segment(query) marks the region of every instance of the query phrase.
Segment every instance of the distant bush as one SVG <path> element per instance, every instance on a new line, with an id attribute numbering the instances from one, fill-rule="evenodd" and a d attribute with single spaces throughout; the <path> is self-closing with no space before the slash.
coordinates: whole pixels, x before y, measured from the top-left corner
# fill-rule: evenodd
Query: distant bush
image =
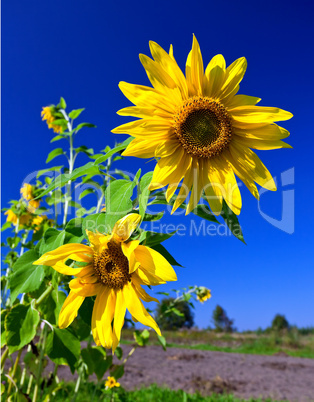
<path id="1" fill-rule="evenodd" d="M 278 314 L 274 317 L 274 318 L 271 325 L 271 329 L 277 331 L 288 330 L 289 328 L 289 324 L 287 320 L 284 315 Z"/>
<path id="2" fill-rule="evenodd" d="M 174 298 L 170 297 L 168 298 L 164 298 L 157 307 L 156 316 L 156 320 L 158 324 L 162 330 L 176 330 L 182 328 L 189 328 L 193 327 L 194 323 L 194 316 L 191 310 L 190 304 L 186 301 L 182 301 L 176 302 Z"/>
<path id="3" fill-rule="evenodd" d="M 226 311 L 221 307 L 222 306 L 217 305 L 213 312 L 212 319 L 215 326 L 215 330 L 218 332 L 225 332 L 230 333 L 235 331 L 235 329 L 233 326 L 234 320 L 228 318 Z"/>
<path id="4" fill-rule="evenodd" d="M 298 331 L 300 335 L 314 335 L 314 327 L 301 327 L 303 328 L 298 328 Z"/>

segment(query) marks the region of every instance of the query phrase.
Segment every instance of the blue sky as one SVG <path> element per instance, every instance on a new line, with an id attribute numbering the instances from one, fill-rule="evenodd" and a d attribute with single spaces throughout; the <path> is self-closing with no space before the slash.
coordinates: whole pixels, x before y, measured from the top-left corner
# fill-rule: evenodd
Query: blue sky
<path id="1" fill-rule="evenodd" d="M 58 101 L 63 95 L 70 109 L 86 107 L 82 120 L 97 124 L 97 130 L 81 131 L 79 142 L 93 148 L 97 151 L 126 137 L 110 134 L 111 129 L 128 120 L 115 114 L 117 110 L 129 104 L 117 87 L 120 80 L 147 85 L 148 80 L 138 58 L 139 53 L 149 54 L 148 41 L 154 40 L 166 49 L 173 43 L 175 56 L 182 69 L 191 46 L 193 32 L 199 41 L 205 64 L 217 53 L 223 53 L 228 64 L 244 55 L 248 61 L 248 69 L 240 88 L 240 93 L 262 97 L 260 105 L 280 107 L 294 113 L 294 118 L 282 125 L 292 133 L 288 141 L 295 149 L 261 151 L 257 153 L 278 181 L 278 192 L 262 194 L 260 205 L 246 189 L 242 186 L 243 206 L 240 219 L 247 245 L 230 236 L 207 235 L 203 236 L 174 236 L 165 244 L 169 250 L 186 268 L 178 268 L 177 288 L 195 284 L 208 286 L 213 292 L 212 300 L 196 308 L 196 325 L 207 327 L 215 304 L 222 305 L 240 330 L 266 327 L 276 313 L 285 314 L 290 323 L 302 326 L 313 325 L 313 291 L 314 287 L 312 218 L 311 203 L 314 195 L 313 188 L 312 147 L 313 135 L 313 90 L 312 67 L 314 63 L 313 50 L 313 4 L 309 1 L 218 2 L 206 1 L 111 2 L 97 1 L 87 2 L 82 0 L 45 2 L 21 1 L 2 3 L 3 62 L 2 67 L 2 181 L 3 185 L 2 206 L 6 207 L 10 199 L 18 199 L 21 184 L 28 173 L 45 167 L 46 156 L 55 146 L 49 142 L 53 134 L 40 119 L 41 107 Z M 153 163 L 145 164 L 145 160 L 127 159 L 120 167 L 135 172 L 141 166 L 145 171 L 153 169 Z M 259 208 L 268 216 L 279 220 L 284 199 L 284 226 L 294 233 L 287 233 L 269 223 L 259 212 Z M 190 226 L 192 217 L 172 216 L 168 214 L 163 222 Z M 289 171 L 289 180 L 281 184 L 281 172 Z M 86 163 L 85 157 L 78 157 L 77 163 Z M 172 285 L 162 289 L 172 289 Z"/>

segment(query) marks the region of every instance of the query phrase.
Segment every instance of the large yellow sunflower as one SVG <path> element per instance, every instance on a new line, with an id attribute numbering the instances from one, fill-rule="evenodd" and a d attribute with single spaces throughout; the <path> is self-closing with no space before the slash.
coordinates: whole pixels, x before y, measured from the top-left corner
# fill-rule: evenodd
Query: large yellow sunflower
<path id="1" fill-rule="evenodd" d="M 97 295 L 92 316 L 92 332 L 96 344 L 115 350 L 119 342 L 126 311 L 128 309 L 134 320 L 152 328 L 160 335 L 160 331 L 155 321 L 148 313 L 142 303 L 141 299 L 146 302 L 158 300 L 148 295 L 141 285 L 155 285 L 177 280 L 175 272 L 171 266 L 163 256 L 153 249 L 139 244 L 139 240 L 127 241 L 141 219 L 139 214 L 130 214 L 116 222 L 111 235 L 106 235 L 98 233 L 88 232 L 90 246 L 82 244 L 67 244 L 46 253 L 33 263 L 37 265 L 49 265 L 62 274 L 75 276 L 76 278 L 70 281 L 69 286 L 71 290 L 63 305 L 59 317 L 59 327 L 64 328 L 70 325 L 77 315 L 80 307 L 85 297 Z M 65 264 L 67 260 L 87 263 L 87 265 L 79 268 L 71 267 Z"/>
<path id="2" fill-rule="evenodd" d="M 121 82 L 119 86 L 124 95 L 136 106 L 126 107 L 117 112 L 121 115 L 141 118 L 113 129 L 113 133 L 127 133 L 135 138 L 124 151 L 123 155 L 145 158 L 155 157 L 159 158 L 154 171 L 150 191 L 168 185 L 166 196 L 168 201 L 174 195 L 179 183 L 183 180 L 178 196 L 174 204 L 173 211 L 179 207 L 192 189 L 190 200 L 187 209 L 187 214 L 195 208 L 204 192 L 212 210 L 217 216 L 221 212 L 223 198 L 234 213 L 239 214 L 242 206 L 241 195 L 236 181 L 235 174 L 241 179 L 255 197 L 260 197 L 255 182 L 270 190 L 277 190 L 273 178 L 259 158 L 250 148 L 264 150 L 291 147 L 281 140 L 289 135 L 288 131 L 273 122 L 291 119 L 292 114 L 279 108 L 254 106 L 261 100 L 253 96 L 236 95 L 248 64 L 243 56 L 227 67 L 223 55 L 214 56 L 204 71 L 202 56 L 197 40 L 194 36 L 192 48 L 187 58 L 185 76 L 174 59 L 172 45 L 169 54 L 154 42 L 150 42 L 150 48 L 154 61 L 142 53 L 139 57 L 154 88 Z"/>

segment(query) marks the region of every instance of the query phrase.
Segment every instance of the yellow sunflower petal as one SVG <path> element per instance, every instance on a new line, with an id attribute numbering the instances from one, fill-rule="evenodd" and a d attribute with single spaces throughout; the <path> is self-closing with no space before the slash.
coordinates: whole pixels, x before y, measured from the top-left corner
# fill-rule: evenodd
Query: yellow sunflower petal
<path id="1" fill-rule="evenodd" d="M 204 86 L 204 95 L 214 98 L 219 92 L 224 82 L 225 74 L 225 69 L 226 65 L 224 57 L 219 54 L 212 58 L 207 67 L 205 71 L 203 84 Z"/>
<path id="2" fill-rule="evenodd" d="M 189 202 L 186 211 L 186 215 L 190 213 L 197 205 L 201 197 L 203 190 L 204 186 L 203 184 L 202 165 L 202 161 L 192 160 L 196 167 L 195 169 L 196 175 L 194 182 L 193 180 L 193 185 L 191 194 Z"/>
<path id="3" fill-rule="evenodd" d="M 217 171 L 220 177 L 220 183 L 222 184 L 223 194 L 222 194 L 229 208 L 237 215 L 239 215 L 241 210 L 242 204 L 241 194 L 235 177 L 232 168 L 231 164 L 227 162 L 222 158 L 216 158 L 213 162 L 215 163 Z"/>
<path id="4" fill-rule="evenodd" d="M 60 328 L 65 328 L 69 326 L 73 321 L 76 317 L 78 313 L 78 311 L 83 302 L 85 298 L 85 297 L 78 295 L 74 292 L 71 291 L 65 301 L 60 312 L 59 317 L 58 324 Z"/>
<path id="5" fill-rule="evenodd" d="M 224 102 L 224 104 L 225 106 L 231 109 L 241 106 L 255 105 L 261 101 L 261 98 L 251 96 L 243 95 L 236 95 Z"/>
<path id="6" fill-rule="evenodd" d="M 135 139 L 131 141 L 131 142 L 122 154 L 124 156 L 132 156 L 140 158 L 150 158 L 155 156 L 156 147 L 161 143 L 150 140 L 147 140 L 147 141 L 140 138 L 135 138 Z M 165 144 L 165 141 L 161 142 Z"/>
<path id="7" fill-rule="evenodd" d="M 137 277 L 133 276 L 132 278 L 132 282 L 138 294 L 143 301 L 147 302 L 156 301 L 154 302 L 159 302 L 159 300 L 155 298 L 150 296 L 141 286 L 139 279 Z"/>
<path id="8" fill-rule="evenodd" d="M 163 93 L 166 87 L 171 89 L 176 88 L 176 84 L 170 75 L 156 62 L 151 59 L 146 55 L 140 54 L 140 60 L 144 68 L 151 83 L 156 90 Z"/>
<path id="9" fill-rule="evenodd" d="M 241 57 L 233 62 L 226 70 L 226 76 L 225 81 L 221 89 L 219 97 L 221 101 L 225 101 L 237 93 L 239 89 L 239 85 L 245 73 L 247 66 L 247 62 L 245 57 Z"/>
<path id="10" fill-rule="evenodd" d="M 82 261 L 87 262 L 91 261 L 93 253 L 91 247 L 81 244 L 71 243 L 59 247 L 56 249 L 48 252 L 44 254 L 37 260 L 32 264 L 37 265 L 44 265 L 51 266 L 55 265 L 58 261 L 62 261 L 69 258 L 73 259 L 77 261 Z"/>
<path id="11" fill-rule="evenodd" d="M 290 119 L 293 115 L 291 113 L 281 109 L 272 107 L 252 106 L 240 106 L 230 110 L 234 123 L 235 127 L 245 128 L 245 123 L 272 123 L 275 121 L 282 121 Z"/>
<path id="12" fill-rule="evenodd" d="M 138 239 L 127 243 L 122 242 L 121 244 L 124 255 L 128 258 L 129 264 L 129 272 L 130 274 L 134 272 L 139 266 L 140 264 L 136 259 L 134 252 L 134 250 L 138 247 L 139 243 Z"/>
<path id="13" fill-rule="evenodd" d="M 255 149 L 262 150 L 268 150 L 284 148 L 292 148 L 292 146 L 280 140 L 271 140 L 257 139 L 241 137 L 238 137 L 236 141 L 240 146 L 241 144 L 244 146 Z"/>
<path id="14" fill-rule="evenodd" d="M 95 233 L 91 231 L 86 230 L 87 235 L 90 243 L 90 246 L 94 253 L 97 252 L 95 253 L 101 252 L 101 250 L 105 248 L 111 236 L 110 235 L 106 235 L 98 232 Z"/>
<path id="15" fill-rule="evenodd" d="M 140 263 L 141 265 L 138 270 L 146 271 L 155 276 L 159 278 L 163 281 L 173 281 L 177 280 L 176 274 L 172 267 L 168 262 L 161 254 L 154 250 L 150 248 L 145 246 L 139 245 L 134 251 L 136 258 Z"/>
<path id="16" fill-rule="evenodd" d="M 259 200 L 259 193 L 257 188 L 253 180 L 241 166 L 233 157 L 230 151 L 228 149 L 225 154 L 224 152 L 224 157 L 225 157 L 227 161 L 231 162 L 232 166 L 233 169 L 235 173 L 239 178 L 246 186 L 255 198 Z"/>
<path id="17" fill-rule="evenodd" d="M 149 187 L 149 190 L 152 191 L 156 189 L 161 188 L 168 184 L 169 184 L 169 176 L 180 166 L 178 166 L 181 160 L 184 155 L 184 151 L 183 148 L 179 148 L 178 150 L 171 155 L 167 157 L 161 158 L 156 165 L 154 171 L 152 180 Z"/>
<path id="18" fill-rule="evenodd" d="M 175 61 L 165 50 L 160 47 L 157 43 L 151 41 L 149 42 L 151 53 L 155 61 L 161 65 L 162 67 L 169 75 L 180 89 L 183 100 L 187 98 L 188 92 L 186 80 L 181 70 Z"/>
<path id="19" fill-rule="evenodd" d="M 112 236 L 114 240 L 121 242 L 125 241 L 129 238 L 140 222 L 142 217 L 138 214 L 132 213 L 122 218 L 116 222 L 112 231 Z"/>
<path id="20" fill-rule="evenodd" d="M 176 190 L 182 179 L 191 165 L 192 161 L 192 159 L 190 155 L 185 153 L 182 158 L 180 164 L 179 168 L 173 172 L 173 173 L 169 178 L 170 183 L 167 189 L 166 194 L 166 198 L 167 202 L 169 202 Z"/>
<path id="21" fill-rule="evenodd" d="M 69 286 L 71 290 L 71 291 L 75 292 L 78 296 L 88 297 L 97 295 L 103 287 L 104 286 L 100 283 L 91 283 L 93 284 L 87 283 L 82 283 L 80 279 L 81 278 L 75 278 L 69 282 Z"/>
<path id="22" fill-rule="evenodd" d="M 280 140 L 286 138 L 290 135 L 289 131 L 281 127 L 276 124 L 266 124 L 261 127 L 255 128 L 238 128 L 234 129 L 234 134 L 241 137 L 247 138 L 267 140 L 267 141 L 272 140 L 276 140 L 274 141 Z"/>
<path id="23" fill-rule="evenodd" d="M 108 348 L 112 348 L 113 337 L 111 324 L 114 316 L 115 305 L 116 299 L 114 290 L 104 287 L 103 291 L 98 294 L 94 305 L 92 317 L 92 329 L 94 338 L 95 338 L 94 333 L 96 334 L 96 338 L 98 337 L 100 342 L 103 347 Z"/>
<path id="24" fill-rule="evenodd" d="M 155 321 L 149 314 L 143 305 L 143 304 L 139 298 L 139 296 L 132 284 L 124 285 L 123 292 L 127 308 L 132 316 L 138 321 L 144 325 L 152 328 L 156 331 L 158 335 L 162 335 L 161 334 L 160 330 Z"/>
<path id="25" fill-rule="evenodd" d="M 179 192 L 174 203 L 171 213 L 172 214 L 176 211 L 178 207 L 180 207 L 187 197 L 188 196 L 193 183 L 193 179 L 196 175 L 196 171 L 197 171 L 194 163 L 193 162 L 192 157 L 191 160 L 190 167 L 189 167 L 186 172 Z"/>
<path id="26" fill-rule="evenodd" d="M 234 159 L 240 164 L 244 171 L 246 171 L 248 176 L 252 178 L 258 184 L 267 189 L 272 191 L 276 191 L 276 186 L 271 174 L 255 153 L 248 148 L 243 147 L 239 146 L 235 141 L 230 143 L 230 151 Z"/>
<path id="27" fill-rule="evenodd" d="M 126 310 L 126 304 L 124 298 L 124 294 L 123 290 L 117 290 L 116 293 L 116 302 L 114 315 L 113 332 L 113 337 L 112 350 L 114 354 L 116 348 L 118 345 L 120 340 L 122 327 L 124 323 L 124 321 Z"/>
<path id="28" fill-rule="evenodd" d="M 209 203 L 212 213 L 216 215 L 216 216 L 220 215 L 222 208 L 222 199 L 223 201 L 222 192 L 222 186 L 220 182 L 219 174 L 217 170 L 209 160 L 206 167 L 206 163 L 203 171 L 204 177 L 204 190 L 206 197 L 208 203 Z"/>
<path id="29" fill-rule="evenodd" d="M 187 59 L 186 66 L 186 78 L 188 86 L 190 96 L 198 95 L 202 95 L 203 76 L 204 72 L 203 61 L 202 56 L 198 42 L 194 34 L 193 36 L 192 49 L 189 54 Z"/>

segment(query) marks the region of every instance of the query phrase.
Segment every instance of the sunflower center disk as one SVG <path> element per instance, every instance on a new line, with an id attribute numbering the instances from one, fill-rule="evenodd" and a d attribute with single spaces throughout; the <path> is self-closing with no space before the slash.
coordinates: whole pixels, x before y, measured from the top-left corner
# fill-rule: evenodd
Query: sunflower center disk
<path id="1" fill-rule="evenodd" d="M 206 97 L 194 97 L 184 102 L 177 112 L 174 119 L 175 121 L 174 126 L 177 137 L 187 152 L 197 157 L 202 157 L 207 158 L 215 156 L 221 153 L 228 145 L 231 139 L 232 133 L 232 127 L 231 120 L 225 108 L 219 102 Z"/>
<path id="2" fill-rule="evenodd" d="M 100 255 L 94 254 L 94 266 L 95 272 L 99 279 L 102 283 L 110 288 L 117 289 L 122 289 L 124 285 L 128 283 L 131 279 L 131 275 L 129 273 L 129 265 L 127 257 L 122 253 L 121 245 L 111 241 L 107 243 L 107 247 Z"/>

